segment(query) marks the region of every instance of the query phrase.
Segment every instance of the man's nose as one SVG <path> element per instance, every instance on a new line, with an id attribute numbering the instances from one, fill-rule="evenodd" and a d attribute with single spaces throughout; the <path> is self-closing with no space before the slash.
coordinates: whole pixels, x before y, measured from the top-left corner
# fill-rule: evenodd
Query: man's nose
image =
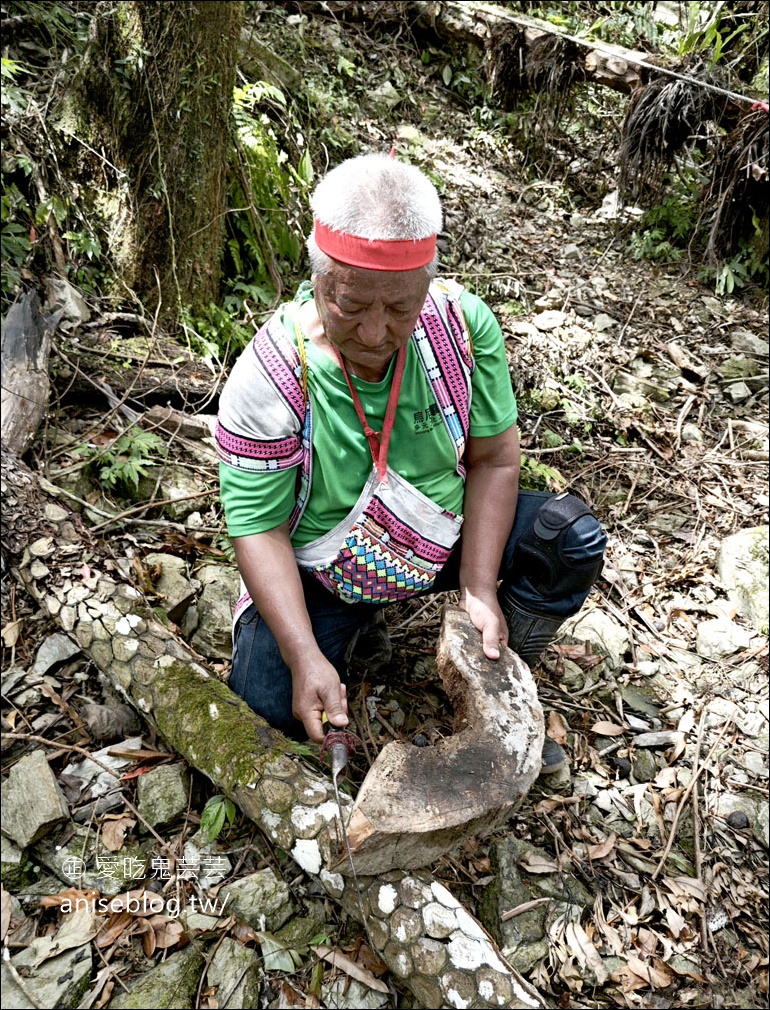
<path id="1" fill-rule="evenodd" d="M 359 322 L 358 331 L 358 337 L 360 342 L 368 346 L 376 346 L 382 343 L 386 337 L 387 327 L 387 320 L 384 312 L 376 309 L 370 309 Z"/>

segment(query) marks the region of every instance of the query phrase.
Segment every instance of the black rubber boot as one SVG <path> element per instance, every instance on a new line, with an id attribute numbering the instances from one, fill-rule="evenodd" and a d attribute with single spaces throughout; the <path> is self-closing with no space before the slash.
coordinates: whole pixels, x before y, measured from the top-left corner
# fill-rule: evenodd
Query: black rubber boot
<path id="1" fill-rule="evenodd" d="M 539 661 L 545 648 L 552 642 L 566 617 L 530 612 L 526 610 L 508 596 L 502 603 L 509 630 L 509 646 L 530 668 Z"/>
<path id="2" fill-rule="evenodd" d="M 542 754 L 542 765 L 539 775 L 547 775 L 556 773 L 566 766 L 567 762 L 567 755 L 560 745 L 555 742 L 551 737 L 545 736 Z"/>

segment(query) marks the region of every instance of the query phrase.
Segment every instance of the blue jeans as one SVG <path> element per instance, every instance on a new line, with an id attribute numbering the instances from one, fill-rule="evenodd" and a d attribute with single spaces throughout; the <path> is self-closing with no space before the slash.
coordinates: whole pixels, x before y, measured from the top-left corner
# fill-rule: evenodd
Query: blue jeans
<path id="1" fill-rule="evenodd" d="M 535 554 L 521 550 L 531 538 L 538 512 L 555 495 L 545 492 L 520 491 L 515 519 L 504 553 L 499 576 L 502 581 L 498 595 L 508 594 L 528 612 L 564 618 L 577 612 L 583 604 L 600 569 L 607 538 L 598 522 L 590 513 L 575 520 L 566 532 L 550 559 L 540 564 Z M 229 686 L 273 726 L 295 739 L 306 739 L 305 727 L 292 716 L 292 684 L 290 671 L 284 662 L 271 631 L 252 604 L 243 614 L 236 628 Z M 345 684 L 348 680 L 347 657 L 349 645 L 357 633 L 367 628 L 374 614 L 382 605 L 344 603 L 322 586 L 314 577 L 303 572 L 301 576 L 313 633 L 321 651 L 336 669 Z M 435 593 L 459 588 L 460 548 L 458 544 L 429 592 Z"/>

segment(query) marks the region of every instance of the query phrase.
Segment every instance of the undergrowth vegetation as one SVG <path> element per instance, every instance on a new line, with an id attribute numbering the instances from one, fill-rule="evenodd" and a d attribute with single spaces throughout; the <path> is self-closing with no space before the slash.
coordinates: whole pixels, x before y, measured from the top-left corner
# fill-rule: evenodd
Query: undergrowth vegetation
<path id="1" fill-rule="evenodd" d="M 579 79 L 554 49 L 533 72 L 534 91 L 521 90 L 512 109 L 499 107 L 481 69 L 466 53 L 454 53 L 413 35 L 427 75 L 447 88 L 478 125 L 478 144 L 504 142 L 529 166 L 532 181 L 561 186 L 573 206 L 597 205 L 615 186 L 617 154 L 631 159 L 620 182 L 644 212 L 625 227 L 628 252 L 632 258 L 683 264 L 725 296 L 767 281 L 767 115 L 733 141 L 735 165 L 728 166 L 731 182 L 716 192 L 712 178 L 720 144 L 739 125 L 715 114 L 713 106 L 685 115 L 677 142 L 657 139 L 672 111 L 670 91 L 663 88 L 653 112 L 631 130 L 620 122 L 628 99 Z M 358 149 L 343 121 L 374 95 L 356 55 L 336 36 L 337 76 L 330 78 L 325 64 L 314 69 L 316 39 L 307 31 L 308 15 L 275 11 L 274 21 L 285 21 L 285 58 L 304 67 L 298 85 L 287 87 L 241 74 L 233 95 L 221 294 L 205 311 L 183 312 L 181 321 L 191 347 L 224 361 L 243 347 L 255 320 L 262 320 L 301 274 L 305 265 L 303 238 L 309 227 L 308 195 L 317 174 Z M 56 268 L 89 295 L 111 295 L 118 303 L 131 297 L 121 286 L 112 247 L 120 214 L 120 189 L 104 193 L 95 183 L 94 156 L 83 137 L 73 136 L 65 101 L 73 73 L 87 46 L 89 15 L 83 4 L 8 4 L 11 28 L 2 62 L 4 126 L 8 137 L 2 160 L 2 300 L 4 309 L 21 289 Z M 501 6 L 551 21 L 568 34 L 648 52 L 689 73 L 750 93 L 767 79 L 768 13 L 756 4 L 682 3 L 677 17 L 661 18 L 652 4 L 636 2 L 505 3 Z M 395 59 L 377 105 L 419 123 L 421 106 Z M 624 155 L 624 130 L 638 139 L 641 130 L 648 146 Z M 738 225 L 724 222 L 740 201 L 747 205 Z M 680 87 L 677 102 L 698 94 L 694 85 Z M 76 173 L 90 159 L 90 185 Z"/>

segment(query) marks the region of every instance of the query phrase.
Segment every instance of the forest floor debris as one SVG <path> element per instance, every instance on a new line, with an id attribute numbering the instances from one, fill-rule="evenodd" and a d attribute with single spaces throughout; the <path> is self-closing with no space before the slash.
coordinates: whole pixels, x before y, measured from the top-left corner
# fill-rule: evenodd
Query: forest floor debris
<path id="1" fill-rule="evenodd" d="M 536 987 L 563 1007 L 760 1007 L 767 1001 L 768 692 L 766 616 L 732 589 L 723 557 L 733 537 L 768 528 L 766 308 L 747 300 L 717 298 L 680 267 L 631 260 L 598 187 L 579 198 L 559 181 L 525 182 L 519 153 L 496 127 L 482 125 L 403 39 L 395 66 L 392 45 L 349 26 L 303 25 L 365 67 L 360 94 L 346 106 L 344 128 L 362 149 L 391 145 L 441 179 L 447 222 L 443 253 L 451 272 L 490 301 L 508 337 L 511 371 L 520 403 L 525 482 L 576 490 L 595 506 L 610 535 L 606 567 L 586 611 L 549 651 L 537 674 L 549 734 L 569 752 L 569 767 L 538 782 L 505 832 L 466 844 L 462 852 L 442 860 L 436 874 L 483 922 Z M 3 989 L 34 1006 L 239 1006 L 409 1006 L 408 997 L 391 984 L 389 996 L 356 977 L 383 975 L 356 925 L 336 918 L 299 868 L 240 818 L 210 839 L 205 828 L 211 787 L 193 772 L 175 785 L 177 816 L 168 822 L 147 810 L 138 783 L 172 766 L 160 742 L 123 724 L 99 725 L 88 713 L 106 700 L 96 670 L 70 649 L 59 651 L 50 621 L 13 591 L 3 636 L 3 755 L 13 783 L 30 759 L 46 766 L 4 813 L 4 831 L 21 812 L 34 818 L 39 780 L 54 778 L 64 829 L 46 812 L 42 839 L 36 826 L 3 843 L 2 934 L 13 958 L 3 968 Z M 118 565 L 128 566 L 151 597 L 227 673 L 227 645 L 200 603 L 200 584 L 226 586 L 233 575 L 214 498 L 193 496 L 216 482 L 214 466 L 172 435 L 168 459 L 196 472 L 191 497 L 169 523 L 151 507 L 126 516 L 84 478 L 78 444 L 111 437 L 105 414 L 69 406 L 53 414 L 35 452 L 42 468 L 64 485 L 106 534 Z M 449 732 L 451 716 L 434 670 L 441 601 L 429 599 L 388 609 L 394 655 L 387 669 L 363 669 L 351 706 L 362 749 L 353 761 L 353 788 L 388 739 L 430 742 Z M 159 553 L 185 560 L 190 594 L 162 584 Z M 106 899 L 98 924 L 74 910 L 77 899 Z M 76 296 L 65 291 L 74 329 L 87 319 Z M 313 48 L 317 79 L 329 74 L 321 44 Z M 278 12 L 264 21 L 278 40 Z M 317 951 L 338 948 L 333 964 Z"/>

